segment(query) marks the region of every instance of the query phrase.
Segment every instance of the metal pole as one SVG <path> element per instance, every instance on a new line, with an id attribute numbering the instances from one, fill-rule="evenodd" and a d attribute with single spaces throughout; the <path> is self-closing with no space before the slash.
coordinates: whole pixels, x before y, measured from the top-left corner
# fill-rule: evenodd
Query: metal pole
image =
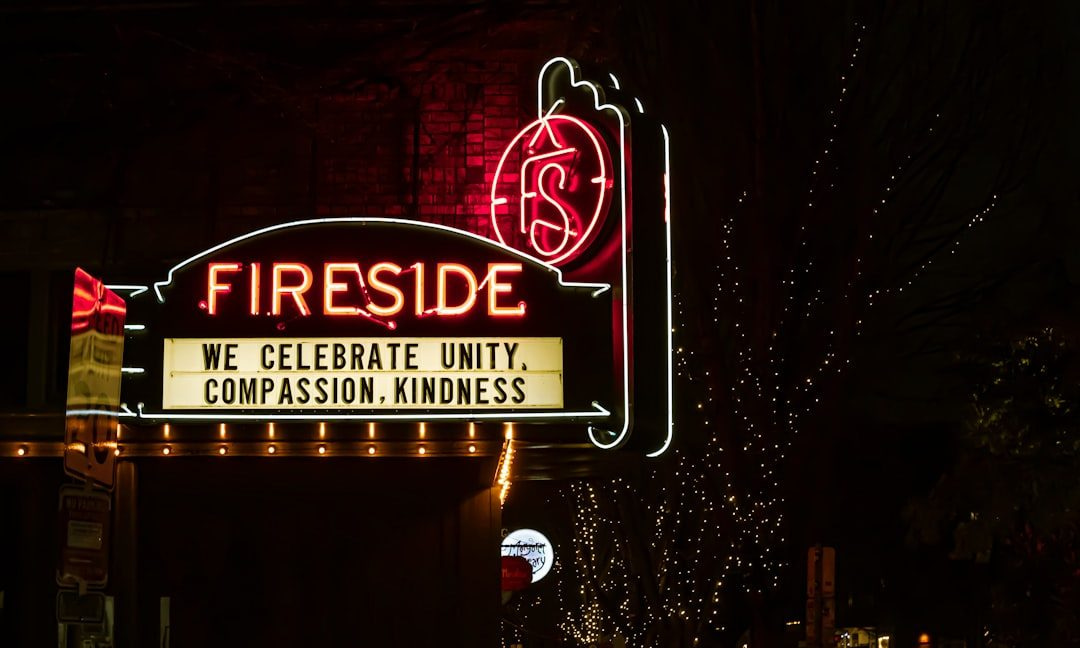
<path id="1" fill-rule="evenodd" d="M 138 636 L 137 555 L 137 524 L 138 478 L 134 461 L 119 461 L 117 467 L 117 479 L 114 491 L 114 502 L 115 512 L 113 553 L 112 557 L 113 571 L 112 589 L 116 598 L 116 615 L 114 629 L 116 648 L 136 648 L 139 644 Z"/>
<path id="2" fill-rule="evenodd" d="M 815 626 L 817 629 L 817 637 L 816 642 L 817 646 L 822 647 L 826 645 L 824 635 L 823 620 L 824 616 L 823 611 L 824 594 L 823 593 L 823 548 L 821 544 L 815 544 L 815 577 L 814 608 Z"/>
<path id="3" fill-rule="evenodd" d="M 32 411 L 39 411 L 45 407 L 48 378 L 48 356 L 49 334 L 52 330 L 49 325 L 49 293 L 50 277 L 48 271 L 39 269 L 31 272 L 30 281 L 31 288 L 28 309 L 27 359 L 26 394 L 28 408 Z"/>

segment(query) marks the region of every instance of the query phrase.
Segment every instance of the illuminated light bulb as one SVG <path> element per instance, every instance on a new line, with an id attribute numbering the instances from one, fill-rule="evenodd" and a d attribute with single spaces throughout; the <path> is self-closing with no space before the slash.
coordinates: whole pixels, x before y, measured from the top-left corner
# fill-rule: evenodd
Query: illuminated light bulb
<path id="1" fill-rule="evenodd" d="M 21 446 L 17 448 L 16 452 L 17 456 L 21 456 L 19 457 L 25 456 L 28 452 L 28 448 L 25 446 Z"/>
<path id="2" fill-rule="evenodd" d="M 471 438 L 475 438 L 476 431 L 474 422 L 470 422 L 469 425 L 469 437 Z"/>
<path id="3" fill-rule="evenodd" d="M 219 426 L 219 434 L 222 439 L 226 438 L 226 424 L 222 422 Z"/>
<path id="4" fill-rule="evenodd" d="M 368 434 L 369 438 L 374 439 L 375 437 L 375 423 L 373 422 L 369 422 L 368 427 Z"/>
<path id="5" fill-rule="evenodd" d="M 426 450 L 424 446 L 420 446 L 418 449 L 418 453 L 422 455 L 426 454 Z"/>
<path id="6" fill-rule="evenodd" d="M 419 438 L 424 439 L 426 435 L 426 424 L 424 423 L 420 423 L 419 426 Z"/>
<path id="7" fill-rule="evenodd" d="M 223 456 L 227 454 L 227 446 L 223 445 L 221 446 L 220 446 L 218 450 L 218 454 Z"/>
<path id="8" fill-rule="evenodd" d="M 170 455 L 171 454 L 171 450 L 170 446 L 165 445 L 162 449 L 162 454 L 166 456 Z"/>
<path id="9" fill-rule="evenodd" d="M 121 449 L 119 446 L 114 449 L 114 456 L 119 456 L 121 453 Z"/>
<path id="10" fill-rule="evenodd" d="M 272 423 L 268 423 L 268 436 L 271 440 L 275 438 L 275 424 L 271 422 Z"/>
<path id="11" fill-rule="evenodd" d="M 319 425 L 319 438 L 321 439 L 325 439 L 326 433 L 326 425 L 323 421 Z"/>
<path id="12" fill-rule="evenodd" d="M 476 451 L 476 446 L 472 444 L 471 443 L 468 447 L 468 451 L 471 453 L 475 453 Z"/>
<path id="13" fill-rule="evenodd" d="M 270 444 L 267 448 L 267 453 L 272 455 L 276 453 L 276 447 L 274 444 Z"/>
<path id="14" fill-rule="evenodd" d="M 166 423 L 163 428 L 163 435 L 165 439 L 169 439 L 170 437 L 170 424 Z"/>
<path id="15" fill-rule="evenodd" d="M 369 455 L 373 455 L 376 453 L 376 449 L 374 445 L 368 447 L 368 453 Z"/>
<path id="16" fill-rule="evenodd" d="M 321 455 L 325 455 L 327 450 L 325 445 L 320 444 L 318 447 L 318 453 Z"/>
<path id="17" fill-rule="evenodd" d="M 495 483 L 500 486 L 500 506 L 504 505 L 509 492 L 511 481 L 511 469 L 514 453 L 512 434 L 512 424 L 507 424 L 506 439 L 496 472 Z"/>

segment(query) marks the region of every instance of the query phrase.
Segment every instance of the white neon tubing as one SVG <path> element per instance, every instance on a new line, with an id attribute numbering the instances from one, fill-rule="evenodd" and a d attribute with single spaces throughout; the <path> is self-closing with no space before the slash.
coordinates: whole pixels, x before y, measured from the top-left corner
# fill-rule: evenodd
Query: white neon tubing
<path id="1" fill-rule="evenodd" d="M 606 418 L 612 413 L 595 401 L 592 401 L 593 410 L 567 412 L 563 411 L 507 412 L 478 413 L 466 411 L 457 413 L 376 414 L 371 413 L 359 414 L 280 414 L 270 409 L 261 414 L 220 414 L 210 411 L 203 413 L 190 413 L 146 412 L 142 403 L 137 404 L 138 413 L 133 412 L 122 404 L 120 416 L 134 416 L 146 420 L 201 420 L 205 421 L 282 420 L 325 421 L 392 421 L 419 422 L 435 420 L 463 422 L 481 420 L 516 421 L 527 421 L 537 419 L 566 418 Z"/>
<path id="2" fill-rule="evenodd" d="M 665 263 L 666 269 L 666 283 L 667 329 L 666 333 L 667 353 L 667 412 L 666 439 L 660 448 L 646 455 L 647 457 L 654 458 L 663 454 L 669 447 L 673 438 L 674 419 L 673 406 L 673 384 L 674 380 L 673 363 L 673 315 L 672 262 L 672 244 L 670 206 L 671 202 L 670 193 L 670 140 L 668 131 L 665 126 L 661 125 L 664 141 L 664 209 L 666 253 Z"/>
<path id="3" fill-rule="evenodd" d="M 66 410 L 65 414 L 69 416 L 93 416 L 97 415 L 108 416 L 123 416 L 124 414 L 109 410 L 99 409 L 73 409 L 71 410 Z"/>
<path id="4" fill-rule="evenodd" d="M 425 229 L 433 229 L 471 238 L 542 266 L 555 274 L 561 286 L 573 288 L 594 288 L 593 296 L 599 295 L 611 288 L 611 284 L 596 282 L 569 282 L 564 280 L 561 270 L 551 264 L 503 244 L 467 231 L 434 223 L 393 218 L 359 217 L 341 217 L 298 220 L 266 227 L 234 238 L 216 245 L 194 255 L 172 267 L 168 272 L 165 280 L 153 283 L 153 289 L 159 303 L 165 303 L 161 290 L 172 283 L 174 275 L 179 269 L 236 243 L 274 231 L 314 224 L 365 223 L 397 224 Z"/>
<path id="5" fill-rule="evenodd" d="M 150 287 L 143 285 L 138 285 L 118 284 L 108 285 L 108 283 L 105 287 L 114 291 L 126 291 L 130 292 L 130 296 L 134 297 L 147 291 Z"/>
<path id="6" fill-rule="evenodd" d="M 542 66 L 538 76 L 537 91 L 537 114 L 542 117 L 545 113 L 544 106 L 544 90 L 543 83 L 549 68 L 556 64 L 562 64 L 568 69 L 571 88 L 586 87 L 594 96 L 594 108 L 598 111 L 611 110 L 619 121 L 619 137 L 620 221 L 622 239 L 621 252 L 622 276 L 621 322 L 623 346 L 623 421 L 622 428 L 611 442 L 604 442 L 596 438 L 596 430 L 590 425 L 587 430 L 590 441 L 596 446 L 603 449 L 612 449 L 622 444 L 628 434 L 630 426 L 629 346 L 628 329 L 628 308 L 626 298 L 628 286 L 627 228 L 626 179 L 626 115 L 616 106 L 602 101 L 600 88 L 585 79 L 579 80 L 573 63 L 565 57 L 554 57 Z"/>

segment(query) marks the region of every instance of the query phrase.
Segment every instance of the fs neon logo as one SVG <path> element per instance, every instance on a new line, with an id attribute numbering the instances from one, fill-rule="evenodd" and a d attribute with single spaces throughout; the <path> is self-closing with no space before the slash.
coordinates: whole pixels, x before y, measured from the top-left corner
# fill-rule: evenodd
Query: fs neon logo
<path id="1" fill-rule="evenodd" d="M 611 158 L 605 143 L 593 127 L 577 117 L 549 113 L 522 129 L 505 149 L 492 182 L 491 201 L 491 221 L 499 242 L 554 265 L 564 265 L 582 253 L 601 231 L 610 206 L 613 181 Z"/>

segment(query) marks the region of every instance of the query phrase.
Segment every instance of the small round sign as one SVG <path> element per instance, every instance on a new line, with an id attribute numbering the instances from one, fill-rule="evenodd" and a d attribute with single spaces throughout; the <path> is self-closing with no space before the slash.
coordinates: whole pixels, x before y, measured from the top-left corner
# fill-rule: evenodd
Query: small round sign
<path id="1" fill-rule="evenodd" d="M 550 571 L 555 559 L 552 543 L 541 533 L 531 529 L 518 529 L 508 534 L 503 540 L 501 546 L 501 555 L 505 557 L 515 556 L 524 558 L 532 568 L 532 582 L 534 583 L 542 579 Z"/>

